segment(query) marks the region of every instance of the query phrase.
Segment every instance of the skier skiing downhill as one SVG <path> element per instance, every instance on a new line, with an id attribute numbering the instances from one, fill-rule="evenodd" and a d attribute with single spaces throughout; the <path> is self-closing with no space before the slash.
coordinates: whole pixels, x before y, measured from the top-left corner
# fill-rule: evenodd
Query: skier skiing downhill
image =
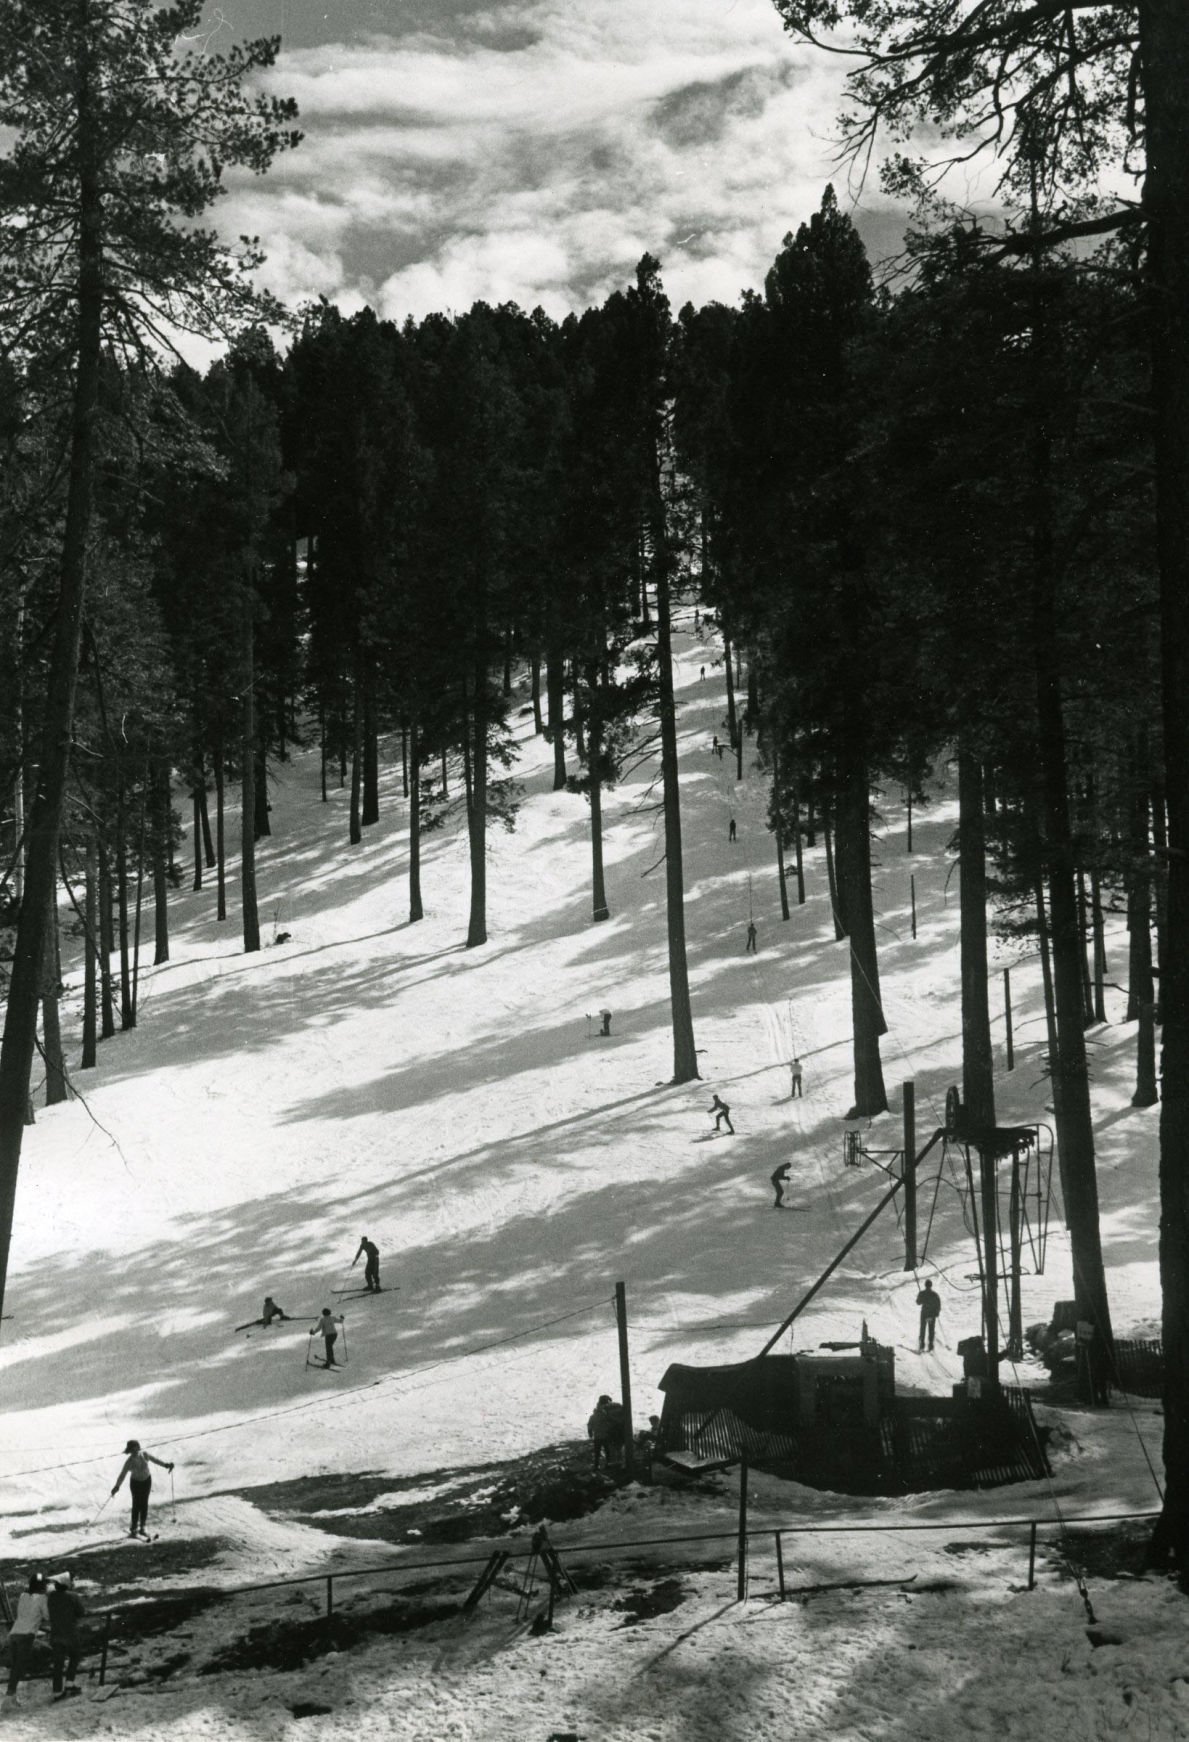
<path id="1" fill-rule="evenodd" d="M 353 1269 L 361 1254 L 366 1254 L 364 1281 L 367 1292 L 381 1292 L 378 1248 L 366 1235 L 361 1238 L 360 1244 L 352 1263 Z"/>
<path id="2" fill-rule="evenodd" d="M 131 1498 L 131 1518 L 129 1535 L 147 1539 L 147 1514 L 152 1481 L 149 1465 L 154 1464 L 172 1473 L 175 1464 L 160 1460 L 142 1450 L 139 1440 L 131 1439 L 126 1444 L 126 1461 L 110 1493 L 114 1497 L 128 1475 Z"/>
<path id="3" fill-rule="evenodd" d="M 725 1120 L 727 1131 L 733 1135 L 734 1130 L 730 1117 L 730 1108 L 716 1093 L 708 1110 L 715 1117 L 715 1130 L 716 1134 L 721 1128 L 721 1122 Z"/>

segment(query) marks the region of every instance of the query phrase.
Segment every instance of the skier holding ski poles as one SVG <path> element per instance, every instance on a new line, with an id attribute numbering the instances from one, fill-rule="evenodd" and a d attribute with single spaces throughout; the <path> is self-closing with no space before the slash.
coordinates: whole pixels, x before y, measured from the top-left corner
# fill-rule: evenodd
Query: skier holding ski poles
<path id="1" fill-rule="evenodd" d="M 130 1536 L 147 1538 L 147 1514 L 152 1481 L 149 1465 L 154 1464 L 172 1473 L 174 1464 L 156 1458 L 141 1449 L 140 1441 L 133 1439 L 126 1443 L 126 1461 L 110 1493 L 114 1497 L 123 1483 L 125 1476 L 129 1477 L 131 1500 Z"/>
<path id="2" fill-rule="evenodd" d="M 342 1315 L 335 1316 L 328 1306 L 322 1309 L 319 1320 L 311 1329 L 309 1334 L 311 1338 L 320 1335 L 324 1339 L 325 1353 L 325 1367 L 330 1368 L 337 1366 L 334 1353 L 334 1347 L 338 1334 L 338 1326 L 343 1323 Z"/>

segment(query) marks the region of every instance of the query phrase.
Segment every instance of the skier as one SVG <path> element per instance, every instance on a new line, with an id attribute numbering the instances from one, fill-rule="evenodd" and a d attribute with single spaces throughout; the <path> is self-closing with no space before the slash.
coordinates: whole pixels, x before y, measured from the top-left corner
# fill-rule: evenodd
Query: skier
<path id="1" fill-rule="evenodd" d="M 917 1297 L 916 1302 L 920 1310 L 919 1349 L 923 1353 L 927 1349 L 931 1352 L 934 1348 L 936 1322 L 941 1310 L 941 1305 L 939 1297 L 934 1290 L 931 1281 L 927 1280 Z"/>
<path id="2" fill-rule="evenodd" d="M 380 1292 L 379 1248 L 365 1235 L 362 1239 L 352 1264 L 353 1268 L 361 1254 L 366 1254 L 364 1281 L 367 1292 Z"/>
<path id="3" fill-rule="evenodd" d="M 712 739 L 712 753 L 717 755 L 719 748 L 719 741 L 716 733 Z"/>
<path id="4" fill-rule="evenodd" d="M 788 1181 L 791 1167 L 791 1163 L 786 1161 L 775 1169 L 769 1178 L 775 1190 L 775 1200 L 772 1208 L 777 1209 L 784 1207 L 784 1186 Z"/>
<path id="5" fill-rule="evenodd" d="M 800 1059 L 794 1056 L 791 1066 L 791 1097 L 803 1097 L 802 1080 L 802 1067 Z"/>
<path id="6" fill-rule="evenodd" d="M 46 1579 L 42 1574 L 32 1573 L 29 1578 L 26 1590 L 19 1594 L 16 1617 L 8 1635 L 9 1657 L 9 1669 L 4 1709 L 9 1712 L 20 1705 L 19 1684 L 27 1676 L 35 1638 L 48 1614 L 46 1599 Z"/>
<path id="7" fill-rule="evenodd" d="M 729 828 L 728 835 L 729 843 L 736 843 L 737 833 L 736 819 L 732 816 L 729 821 Z"/>
<path id="8" fill-rule="evenodd" d="M 79 1623 L 85 1612 L 83 1603 L 73 1588 L 73 1573 L 67 1571 L 53 1576 L 47 1596 L 53 1682 L 53 1699 L 57 1701 L 81 1694 L 76 1679 L 82 1644 Z"/>
<path id="9" fill-rule="evenodd" d="M 757 929 L 753 921 L 749 921 L 747 929 L 747 939 L 745 949 L 745 953 L 757 951 Z"/>
<path id="10" fill-rule="evenodd" d="M 265 1297 L 262 1314 L 260 1322 L 263 1328 L 268 1328 L 275 1319 L 283 1322 L 288 1321 L 290 1317 L 275 1303 L 274 1298 L 270 1295 Z"/>
<path id="11" fill-rule="evenodd" d="M 325 1347 L 325 1364 L 327 1368 L 337 1366 L 334 1354 L 334 1347 L 338 1334 L 337 1326 L 343 1322 L 341 1315 L 335 1316 L 329 1307 L 323 1307 L 319 1320 L 310 1330 L 310 1338 L 321 1334 Z"/>
<path id="12" fill-rule="evenodd" d="M 143 1451 L 139 1441 L 132 1439 L 126 1443 L 126 1461 L 110 1493 L 114 1497 L 127 1475 L 129 1479 L 131 1499 L 131 1518 L 129 1536 L 147 1538 L 147 1513 L 152 1481 L 149 1465 L 154 1464 L 172 1473 L 175 1464 L 160 1460 Z"/>
<path id="13" fill-rule="evenodd" d="M 715 1133 L 721 1129 L 721 1122 L 725 1120 L 727 1130 L 731 1134 L 735 1134 L 730 1117 L 730 1108 L 715 1092 L 709 1111 L 715 1118 Z"/>

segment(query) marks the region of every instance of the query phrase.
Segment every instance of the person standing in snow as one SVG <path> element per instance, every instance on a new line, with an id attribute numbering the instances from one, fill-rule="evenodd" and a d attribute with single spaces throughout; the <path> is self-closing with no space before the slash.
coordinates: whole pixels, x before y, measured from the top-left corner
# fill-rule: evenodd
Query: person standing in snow
<path id="1" fill-rule="evenodd" d="M 936 1322 L 941 1310 L 941 1305 L 939 1297 L 934 1290 L 931 1281 L 926 1280 L 922 1289 L 917 1296 L 916 1303 L 920 1310 L 919 1339 L 919 1350 L 923 1353 L 927 1349 L 931 1352 L 934 1348 Z"/>
<path id="2" fill-rule="evenodd" d="M 361 1254 L 366 1254 L 364 1278 L 365 1289 L 369 1292 L 380 1292 L 379 1249 L 367 1236 L 363 1236 L 352 1264 L 353 1268 Z"/>
<path id="3" fill-rule="evenodd" d="M 81 1694 L 76 1679 L 81 1650 L 80 1622 L 85 1612 L 83 1603 L 73 1588 L 73 1573 L 66 1571 L 52 1577 L 47 1595 L 47 1603 L 52 1663 L 53 1696 L 56 1701 Z"/>
<path id="4" fill-rule="evenodd" d="M 732 816 L 729 820 L 729 824 L 728 837 L 729 843 L 735 843 L 737 838 L 737 830 L 736 819 Z"/>
<path id="5" fill-rule="evenodd" d="M 338 1334 L 338 1325 L 342 1323 L 342 1317 L 334 1315 L 329 1307 L 323 1307 L 319 1320 L 310 1330 L 309 1336 L 321 1335 L 324 1341 L 325 1353 L 325 1365 L 329 1368 L 337 1365 L 334 1354 L 334 1347 Z"/>
<path id="6" fill-rule="evenodd" d="M 794 1057 L 791 1066 L 791 1098 L 803 1097 L 802 1080 L 802 1066 L 799 1058 Z"/>
<path id="7" fill-rule="evenodd" d="M 784 1185 L 788 1182 L 791 1164 L 786 1161 L 773 1171 L 770 1177 L 775 1193 L 774 1209 L 782 1208 L 784 1203 Z"/>
<path id="8" fill-rule="evenodd" d="M 43 1575 L 32 1573 L 29 1578 L 27 1588 L 19 1596 L 16 1616 L 8 1635 L 9 1669 L 5 1702 L 5 1710 L 20 1706 L 19 1684 L 27 1675 L 36 1635 L 48 1617 L 46 1598 L 46 1581 Z"/>
<path id="9" fill-rule="evenodd" d="M 754 921 L 749 921 L 746 937 L 745 953 L 757 951 L 757 929 Z"/>
<path id="10" fill-rule="evenodd" d="M 126 1461 L 111 1491 L 113 1498 L 128 1475 L 131 1498 L 131 1517 L 129 1534 L 134 1537 L 147 1537 L 147 1514 L 152 1481 L 149 1465 L 154 1464 L 172 1473 L 175 1464 L 160 1460 L 143 1451 L 139 1441 L 132 1439 L 126 1443 Z"/>
<path id="11" fill-rule="evenodd" d="M 622 1404 L 615 1403 L 609 1394 L 601 1394 L 587 1424 L 587 1433 L 592 1442 L 594 1470 L 598 1471 L 601 1454 L 609 1468 L 614 1454 L 617 1462 L 622 1456 L 623 1447 L 624 1413 Z"/>
<path id="12" fill-rule="evenodd" d="M 731 1122 L 729 1105 L 722 1101 L 716 1093 L 708 1110 L 715 1117 L 715 1130 L 716 1134 L 721 1128 L 721 1122 L 725 1120 L 727 1132 L 735 1135 L 733 1126 Z"/>

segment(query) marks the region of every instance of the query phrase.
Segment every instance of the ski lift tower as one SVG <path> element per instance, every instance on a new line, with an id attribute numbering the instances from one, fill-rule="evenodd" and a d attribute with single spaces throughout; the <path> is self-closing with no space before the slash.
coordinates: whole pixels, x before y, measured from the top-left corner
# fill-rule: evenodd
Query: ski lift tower
<path id="1" fill-rule="evenodd" d="M 946 1143 L 960 1149 L 964 1157 L 968 1198 L 979 1256 L 979 1272 L 989 1387 L 998 1390 L 1000 1354 L 1014 1360 L 1024 1354 L 1021 1285 L 1026 1250 L 1031 1260 L 1031 1274 L 1043 1274 L 1051 1196 L 1052 1132 L 1041 1124 L 1010 1126 L 977 1126 L 967 1119 L 957 1089 L 952 1087 L 946 1095 Z M 1005 1346 L 1000 1350 L 999 1299 L 1001 1277 L 1007 1291 L 1008 1329 Z M 974 1157 L 978 1164 L 976 1185 Z"/>

